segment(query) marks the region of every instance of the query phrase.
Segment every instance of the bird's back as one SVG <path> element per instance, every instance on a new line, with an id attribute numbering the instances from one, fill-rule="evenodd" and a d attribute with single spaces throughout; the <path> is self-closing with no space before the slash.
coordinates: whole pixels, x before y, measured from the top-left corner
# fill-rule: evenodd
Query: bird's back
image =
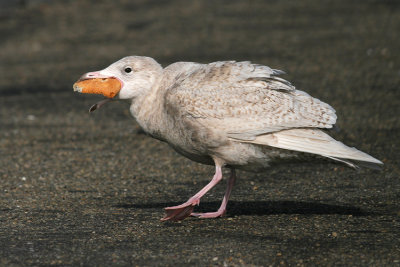
<path id="1" fill-rule="evenodd" d="M 313 97 L 302 91 L 298 90 L 287 81 L 277 76 L 283 71 L 272 69 L 266 66 L 258 65 L 247 62 L 224 61 L 207 64 L 184 62 L 175 63 L 164 69 L 164 75 L 159 89 L 162 93 L 164 114 L 168 117 L 169 125 L 164 133 L 166 141 L 183 154 L 193 159 L 193 155 L 222 157 L 232 164 L 236 162 L 247 164 L 256 157 L 265 158 L 257 149 L 259 145 L 316 154 L 337 159 L 345 159 L 350 156 L 355 160 L 373 161 L 375 159 L 363 153 L 354 158 L 354 150 L 343 150 L 343 144 L 322 133 L 319 129 L 330 128 L 335 124 L 336 120 L 335 110 L 329 105 Z M 285 145 L 269 140 L 285 137 Z M 341 154 L 335 157 L 335 148 L 340 148 Z M 287 130 L 295 131 L 295 135 L 285 134 Z M 309 145 L 298 146 L 307 140 Z M 232 155 L 236 153 L 243 153 L 240 157 Z M 315 149 L 311 144 L 320 147 Z M 305 131 L 297 129 L 309 129 Z M 244 159 L 248 153 L 248 159 Z"/>

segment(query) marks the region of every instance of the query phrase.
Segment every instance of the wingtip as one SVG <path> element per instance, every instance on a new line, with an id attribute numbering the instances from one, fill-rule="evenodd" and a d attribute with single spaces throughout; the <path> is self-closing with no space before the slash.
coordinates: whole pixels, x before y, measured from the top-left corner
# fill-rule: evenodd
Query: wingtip
<path id="1" fill-rule="evenodd" d="M 273 73 L 273 75 L 282 75 L 286 74 L 286 72 L 282 70 L 276 69 L 272 69 Z"/>

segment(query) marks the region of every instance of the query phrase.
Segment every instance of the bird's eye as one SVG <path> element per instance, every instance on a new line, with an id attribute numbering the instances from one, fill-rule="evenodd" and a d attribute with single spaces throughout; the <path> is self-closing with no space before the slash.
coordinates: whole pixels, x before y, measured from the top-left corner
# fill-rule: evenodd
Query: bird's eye
<path id="1" fill-rule="evenodd" d="M 125 67 L 124 71 L 126 72 L 124 73 L 131 73 L 132 72 L 132 68 L 130 67 Z"/>

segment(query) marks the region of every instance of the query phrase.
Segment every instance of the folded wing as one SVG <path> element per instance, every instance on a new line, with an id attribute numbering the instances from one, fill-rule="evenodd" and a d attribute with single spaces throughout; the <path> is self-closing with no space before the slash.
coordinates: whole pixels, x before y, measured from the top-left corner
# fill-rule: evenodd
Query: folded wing
<path id="1" fill-rule="evenodd" d="M 166 96 L 166 102 L 167 108 L 175 108 L 184 116 L 195 118 L 201 123 L 225 132 L 229 137 L 246 140 L 252 140 L 258 135 L 288 129 L 306 127 L 331 128 L 336 122 L 335 110 L 329 105 L 301 91 L 297 90 L 287 81 L 276 76 L 284 72 L 264 66 L 251 64 L 250 62 L 230 62 L 217 62 L 205 65 L 197 64 L 189 71 L 178 75 Z"/>
<path id="2" fill-rule="evenodd" d="M 276 76 L 284 72 L 264 66 L 251 64 L 250 62 L 231 62 L 218 62 L 206 65 L 199 64 L 188 72 L 180 75 L 166 95 L 166 105 L 175 109 L 185 118 L 195 122 L 204 127 L 226 134 L 226 137 L 232 140 L 270 146 L 285 149 L 316 154 L 344 162 L 354 167 L 352 163 L 343 159 L 369 162 L 381 165 L 380 161 L 354 148 L 348 147 L 342 143 L 335 140 L 317 128 L 332 128 L 336 121 L 335 110 L 329 105 L 313 97 L 302 91 L 298 90 L 287 81 Z"/>
<path id="3" fill-rule="evenodd" d="M 350 160 L 368 162 L 376 164 L 383 164 L 382 162 L 363 152 L 353 147 L 348 147 L 341 142 L 337 141 L 319 129 L 291 129 L 274 133 L 257 136 L 251 143 L 270 146 L 285 149 L 315 154 L 319 155 L 343 162 L 355 168 L 355 166 Z"/>

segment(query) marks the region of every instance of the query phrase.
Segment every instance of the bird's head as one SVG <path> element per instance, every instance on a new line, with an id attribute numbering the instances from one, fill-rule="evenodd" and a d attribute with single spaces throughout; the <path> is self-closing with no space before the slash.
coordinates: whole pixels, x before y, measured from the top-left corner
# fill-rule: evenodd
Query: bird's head
<path id="1" fill-rule="evenodd" d="M 129 56 L 122 59 L 99 71 L 91 72 L 85 74 L 73 85 L 74 91 L 92 94 L 100 94 L 106 97 L 106 99 L 92 106 L 89 111 L 91 112 L 99 108 L 105 103 L 112 99 L 134 99 L 146 94 L 150 91 L 162 71 L 162 67 L 153 59 L 149 57 Z"/>

